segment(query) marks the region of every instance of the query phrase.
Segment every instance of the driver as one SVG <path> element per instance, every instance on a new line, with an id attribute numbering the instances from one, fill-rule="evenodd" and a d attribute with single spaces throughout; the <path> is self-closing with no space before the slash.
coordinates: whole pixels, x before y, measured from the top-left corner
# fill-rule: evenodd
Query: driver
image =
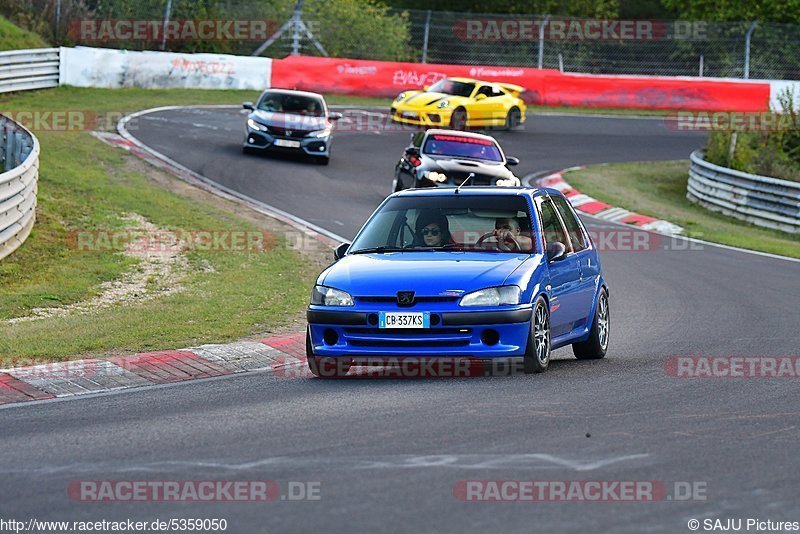
<path id="1" fill-rule="evenodd" d="M 495 229 L 492 234 L 498 239 L 498 246 L 501 250 L 508 251 L 532 251 L 532 238 L 522 233 L 518 219 L 513 217 L 511 218 L 498 218 L 495 223 Z"/>

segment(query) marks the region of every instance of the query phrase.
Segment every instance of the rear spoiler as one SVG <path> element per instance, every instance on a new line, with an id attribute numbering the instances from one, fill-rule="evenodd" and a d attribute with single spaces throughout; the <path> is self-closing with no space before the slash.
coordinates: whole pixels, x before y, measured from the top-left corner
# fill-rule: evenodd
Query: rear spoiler
<path id="1" fill-rule="evenodd" d="M 521 86 L 513 84 L 503 83 L 495 83 L 499 86 L 510 93 L 512 96 L 516 97 L 526 89 Z"/>

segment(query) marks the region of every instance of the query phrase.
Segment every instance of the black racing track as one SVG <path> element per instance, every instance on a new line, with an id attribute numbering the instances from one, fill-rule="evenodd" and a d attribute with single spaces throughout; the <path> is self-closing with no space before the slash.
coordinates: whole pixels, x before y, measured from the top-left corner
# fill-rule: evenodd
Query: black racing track
<path id="1" fill-rule="evenodd" d="M 174 517 L 226 518 L 231 532 L 395 531 L 686 532 L 689 519 L 742 518 L 800 521 L 798 433 L 800 414 L 798 379 L 686 379 L 669 377 L 663 366 L 674 355 L 797 355 L 800 344 L 800 264 L 709 246 L 694 250 L 665 238 L 656 251 L 603 253 L 604 271 L 611 288 L 613 325 L 610 355 L 603 361 L 577 362 L 568 349 L 558 351 L 546 374 L 446 380 L 352 380 L 284 379 L 263 373 L 1 410 L 0 518 L 165 520 Z M 195 109 L 158 112 L 141 118 L 132 133 L 149 146 L 221 184 L 350 239 L 389 190 L 394 166 L 408 133 L 338 133 L 329 167 L 292 160 L 243 155 L 240 150 L 244 117 L 237 110 Z M 658 119 L 533 116 L 523 131 L 496 133 L 507 154 L 521 157 L 520 176 L 588 163 L 684 158 L 704 141 L 701 135 L 672 132 Z M 321 501 L 257 503 L 76 503 L 67 498 L 68 482 L 83 479 L 260 479 L 321 482 Z M 671 492 L 676 481 L 705 484 L 705 500 L 651 502 L 463 503 L 454 497 L 453 488 L 462 480 L 662 480 Z"/>

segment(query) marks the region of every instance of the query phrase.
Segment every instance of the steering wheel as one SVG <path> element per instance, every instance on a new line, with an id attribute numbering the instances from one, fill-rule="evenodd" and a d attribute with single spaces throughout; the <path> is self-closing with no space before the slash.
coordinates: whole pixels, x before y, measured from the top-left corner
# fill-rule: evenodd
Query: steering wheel
<path id="1" fill-rule="evenodd" d="M 521 250 L 521 247 L 518 241 L 512 236 L 508 234 L 507 239 L 501 240 L 492 232 L 487 232 L 480 237 L 477 241 L 475 245 L 476 248 L 480 248 L 483 243 L 490 238 L 493 238 L 497 243 L 499 248 L 501 248 L 501 244 L 509 246 L 509 251 L 517 252 Z"/>

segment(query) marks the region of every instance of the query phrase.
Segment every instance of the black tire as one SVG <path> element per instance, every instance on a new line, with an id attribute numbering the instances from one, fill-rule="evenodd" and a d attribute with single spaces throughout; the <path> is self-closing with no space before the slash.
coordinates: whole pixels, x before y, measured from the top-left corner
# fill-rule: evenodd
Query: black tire
<path id="1" fill-rule="evenodd" d="M 334 358 L 318 357 L 314 355 L 310 335 L 310 329 L 307 329 L 306 344 L 306 348 L 307 364 L 310 371 L 314 376 L 321 378 L 340 378 L 346 376 L 351 366 L 352 362 L 343 358 Z"/>
<path id="2" fill-rule="evenodd" d="M 316 157 L 314 158 L 317 163 L 324 166 L 328 166 L 330 158 L 327 156 L 323 156 L 325 157 Z"/>
<path id="3" fill-rule="evenodd" d="M 401 174 L 397 172 L 393 181 L 392 192 L 392 193 L 401 191 L 405 189 L 405 186 L 403 182 Z"/>
<path id="4" fill-rule="evenodd" d="M 581 360 L 594 359 L 602 359 L 606 355 L 610 338 L 610 308 L 608 298 L 608 293 L 605 288 L 601 288 L 598 298 L 595 314 L 589 336 L 588 340 L 571 345 L 576 358 Z"/>
<path id="5" fill-rule="evenodd" d="M 251 147 L 246 146 L 242 146 L 242 153 L 245 154 L 251 155 L 256 153 L 256 150 Z"/>
<path id="6" fill-rule="evenodd" d="M 509 111 L 506 117 L 505 124 L 505 130 L 509 131 L 514 129 L 521 124 L 521 113 L 518 107 L 512 107 Z"/>
<path id="7" fill-rule="evenodd" d="M 467 126 L 468 116 L 467 111 L 463 107 L 459 107 L 454 110 L 451 116 L 450 125 L 451 128 L 457 130 L 466 130 Z"/>
<path id="8" fill-rule="evenodd" d="M 544 297 L 540 296 L 535 302 L 533 309 L 533 315 L 531 319 L 530 330 L 529 336 L 523 361 L 523 369 L 525 374 L 539 373 L 545 371 L 549 364 L 551 352 L 551 344 L 549 307 Z"/>

